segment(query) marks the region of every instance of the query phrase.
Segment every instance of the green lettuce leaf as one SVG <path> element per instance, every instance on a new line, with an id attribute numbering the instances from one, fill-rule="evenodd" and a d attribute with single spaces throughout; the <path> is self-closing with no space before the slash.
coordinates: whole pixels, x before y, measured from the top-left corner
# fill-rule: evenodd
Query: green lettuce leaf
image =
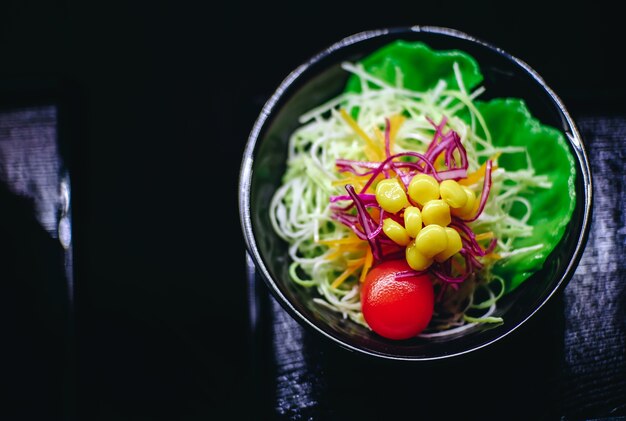
<path id="1" fill-rule="evenodd" d="M 492 271 L 505 279 L 509 291 L 514 289 L 532 274 L 541 268 L 549 254 L 559 242 L 572 215 L 575 205 L 575 161 L 570 152 L 563 133 L 555 128 L 543 124 L 533 117 L 522 99 L 504 98 L 484 102 L 476 101 L 477 108 L 482 114 L 491 133 L 493 144 L 497 146 L 509 145 L 526 147 L 533 166 L 537 174 L 547 175 L 552 184 L 551 189 L 534 189 L 532 193 L 525 195 L 532 205 L 532 214 L 527 224 L 534 226 L 532 237 L 518 238 L 514 243 L 515 249 L 526 247 L 541 243 L 543 247 L 533 252 L 511 257 L 496 263 Z M 526 168 L 526 157 L 522 154 L 505 154 L 499 160 L 499 165 L 507 170 L 514 170 Z"/>
<path id="2" fill-rule="evenodd" d="M 401 72 L 403 80 L 403 86 L 409 89 L 421 92 L 434 88 L 440 79 L 446 80 L 448 88 L 455 89 L 459 88 L 453 69 L 453 63 L 457 62 L 462 75 L 463 83 L 468 90 L 473 88 L 482 82 L 483 76 L 475 59 L 462 51 L 456 50 L 437 51 L 430 48 L 425 44 L 420 42 L 410 42 L 399 40 L 391 43 L 377 50 L 360 61 L 367 72 L 393 85 L 397 83 L 397 69 Z M 353 92 L 361 92 L 361 83 L 357 75 L 351 75 L 346 86 L 346 91 Z"/>

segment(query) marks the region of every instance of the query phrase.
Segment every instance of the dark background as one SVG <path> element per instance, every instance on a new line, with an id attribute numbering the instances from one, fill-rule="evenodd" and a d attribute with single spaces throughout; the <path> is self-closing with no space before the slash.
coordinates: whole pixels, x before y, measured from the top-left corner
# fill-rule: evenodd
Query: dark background
<path id="1" fill-rule="evenodd" d="M 549 11 L 541 4 L 501 2 L 407 2 L 403 3 L 297 2 L 268 4 L 261 2 L 99 2 L 6 0 L 0 3 L 0 104 L 3 108 L 50 102 L 61 104 L 60 138 L 69 160 L 73 187 L 75 282 L 74 336 L 69 336 L 68 378 L 51 371 L 30 370 L 28 382 L 21 376 L 38 356 L 16 355 L 0 364 L 12 367 L 0 382 L 18 398 L 6 411 L 24 415 L 15 419 L 211 419 L 223 410 L 246 414 L 250 400 L 247 309 L 243 242 L 237 212 L 237 186 L 240 160 L 247 136 L 263 103 L 292 69 L 333 42 L 359 31 L 389 26 L 432 25 L 454 27 L 501 47 L 530 64 L 560 96 L 575 118 L 588 114 L 625 115 L 626 99 L 623 35 L 617 12 L 596 2 L 582 10 L 571 4 Z M 18 296 L 24 303 L 14 318 L 0 321 L 13 327 L 1 342 L 9 345 L 27 325 L 23 315 L 48 310 Z M 49 391 L 63 389 L 62 397 Z"/>

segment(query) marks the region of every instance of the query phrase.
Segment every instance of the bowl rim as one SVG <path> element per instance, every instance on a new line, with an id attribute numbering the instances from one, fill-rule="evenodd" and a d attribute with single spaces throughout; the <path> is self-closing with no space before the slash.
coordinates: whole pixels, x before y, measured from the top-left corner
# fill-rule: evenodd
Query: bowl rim
<path id="1" fill-rule="evenodd" d="M 556 294 L 562 290 L 572 277 L 581 258 L 588 238 L 591 221 L 593 197 L 593 186 L 590 166 L 583 139 L 574 120 L 560 98 L 537 72 L 525 62 L 491 43 L 456 29 L 440 26 L 415 26 L 392 26 L 358 32 L 343 38 L 322 50 L 294 69 L 284 78 L 263 106 L 249 134 L 240 167 L 238 201 L 240 222 L 247 251 L 257 272 L 261 275 L 273 296 L 290 315 L 301 324 L 347 350 L 382 359 L 406 361 L 430 361 L 446 359 L 471 353 L 499 341 L 516 330 L 531 318 Z M 518 66 L 539 84 L 542 89 L 548 94 L 565 119 L 569 132 L 564 132 L 574 151 L 575 157 L 581 169 L 580 175 L 582 179 L 584 207 L 582 215 L 582 230 L 577 240 L 572 257 L 552 289 L 539 303 L 538 305 L 517 323 L 504 330 L 502 334 L 461 351 L 433 356 L 400 356 L 376 352 L 355 346 L 320 328 L 297 309 L 281 291 L 264 264 L 259 250 L 256 245 L 252 224 L 250 201 L 252 173 L 254 158 L 254 151 L 262 129 L 281 98 L 289 88 L 307 69 L 338 50 L 382 36 L 408 34 L 411 33 L 426 33 L 455 38 L 471 42 L 496 52 Z"/>

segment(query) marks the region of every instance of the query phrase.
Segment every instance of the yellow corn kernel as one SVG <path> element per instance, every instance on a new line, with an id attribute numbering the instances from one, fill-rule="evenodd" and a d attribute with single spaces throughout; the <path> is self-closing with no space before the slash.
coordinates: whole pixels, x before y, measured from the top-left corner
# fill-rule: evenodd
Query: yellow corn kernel
<path id="1" fill-rule="evenodd" d="M 451 220 L 450 209 L 449 205 L 444 201 L 439 199 L 429 201 L 424 205 L 421 212 L 423 224 L 426 226 L 435 224 L 444 227 L 450 224 Z"/>
<path id="2" fill-rule="evenodd" d="M 442 199 L 452 208 L 461 208 L 467 203 L 468 197 L 460 184 L 459 184 L 454 180 L 443 180 L 440 185 L 440 194 Z"/>
<path id="3" fill-rule="evenodd" d="M 435 260 L 440 263 L 448 259 L 460 251 L 462 247 L 462 243 L 461 238 L 459 234 L 455 229 L 448 227 L 444 228 L 447 238 L 447 245 L 445 250 L 441 252 L 434 256 Z"/>
<path id="4" fill-rule="evenodd" d="M 409 245 L 406 248 L 406 260 L 410 267 L 414 270 L 421 271 L 426 269 L 432 264 L 433 260 L 425 256 L 419 251 L 415 245 L 415 241 L 411 241 Z"/>
<path id="5" fill-rule="evenodd" d="M 394 178 L 388 178 L 390 179 L 385 179 L 378 182 L 376 188 L 376 199 L 380 206 L 386 211 L 394 214 L 410 204 L 409 203 L 405 192 L 398 179 Z"/>
<path id="6" fill-rule="evenodd" d="M 421 254 L 427 258 L 433 258 L 436 254 L 440 253 L 446 249 L 448 241 L 446 231 L 441 225 L 426 225 L 418 234 L 414 241 L 415 247 Z"/>
<path id="7" fill-rule="evenodd" d="M 479 201 L 477 201 L 474 193 L 469 187 L 461 185 L 462 188 L 467 198 L 466 204 L 459 208 L 451 208 L 450 212 L 455 216 L 463 218 L 472 216 L 476 212 Z"/>
<path id="8" fill-rule="evenodd" d="M 413 177 L 408 186 L 408 193 L 410 198 L 415 202 L 422 206 L 427 202 L 431 200 L 439 199 L 440 195 L 439 188 L 439 184 L 435 178 L 426 174 L 418 174 Z"/>
<path id="9" fill-rule="evenodd" d="M 406 246 L 411 240 L 405 228 L 400 224 L 394 220 L 390 218 L 385 218 L 383 222 L 383 232 L 393 241 L 399 245 Z"/>
<path id="10" fill-rule="evenodd" d="M 411 206 L 407 206 L 404 211 L 404 224 L 406 231 L 410 237 L 415 238 L 422 228 L 422 219 L 421 212 L 418 207 Z"/>

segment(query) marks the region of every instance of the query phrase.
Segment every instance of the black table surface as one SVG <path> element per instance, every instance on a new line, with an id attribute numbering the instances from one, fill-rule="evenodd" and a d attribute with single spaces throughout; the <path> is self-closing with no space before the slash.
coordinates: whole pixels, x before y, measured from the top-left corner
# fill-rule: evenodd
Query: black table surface
<path id="1" fill-rule="evenodd" d="M 238 419 L 348 420 L 355 419 L 621 419 L 626 416 L 626 240 L 625 201 L 626 90 L 620 14 L 603 5 L 549 9 L 527 3 L 512 10 L 508 2 L 445 2 L 411 2 L 357 7 L 351 2 L 278 3 L 214 2 L 96 2 L 11 0 L 0 2 L 0 257 L 0 420 L 175 420 Z M 295 67 L 334 41 L 362 30 L 415 24 L 446 26 L 462 30 L 500 46 L 533 66 L 568 106 L 583 135 L 591 161 L 595 191 L 592 229 L 581 264 L 566 289 L 519 331 L 485 351 L 457 362 L 410 366 L 372 361 L 331 345 L 305 331 L 279 307 L 247 261 L 237 208 L 237 185 L 242 152 L 256 116 L 277 85 Z"/>

